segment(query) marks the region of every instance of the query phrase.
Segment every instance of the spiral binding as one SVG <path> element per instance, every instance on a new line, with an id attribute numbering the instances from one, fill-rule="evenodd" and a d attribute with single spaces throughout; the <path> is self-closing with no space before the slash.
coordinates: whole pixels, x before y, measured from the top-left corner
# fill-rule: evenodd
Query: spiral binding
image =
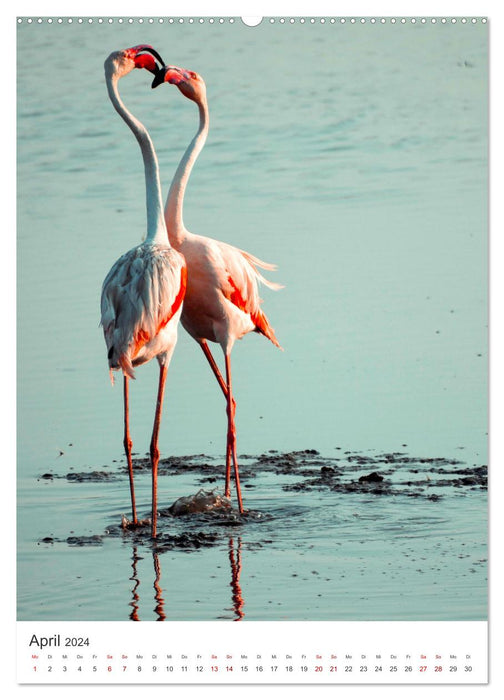
<path id="1" fill-rule="evenodd" d="M 486 17 L 263 17 L 260 23 L 253 26 L 248 24 L 240 17 L 99 17 L 17 17 L 17 23 L 30 25 L 51 24 L 59 25 L 68 24 L 90 25 L 95 24 L 123 24 L 130 25 L 135 23 L 142 24 L 208 24 L 220 26 L 224 24 L 243 24 L 252 28 L 266 24 L 300 24 L 308 26 L 319 24 L 351 24 L 418 24 L 422 25 L 441 24 L 486 24 L 488 20 Z"/>

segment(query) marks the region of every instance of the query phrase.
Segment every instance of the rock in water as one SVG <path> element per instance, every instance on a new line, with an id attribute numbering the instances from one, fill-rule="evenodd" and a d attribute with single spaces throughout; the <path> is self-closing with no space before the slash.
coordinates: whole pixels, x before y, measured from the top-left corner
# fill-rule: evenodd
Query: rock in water
<path id="1" fill-rule="evenodd" d="M 214 491 L 205 491 L 201 489 L 193 496 L 182 497 L 176 500 L 169 509 L 170 513 L 175 516 L 191 513 L 203 513 L 219 509 L 231 509 L 231 501 L 226 497 Z"/>

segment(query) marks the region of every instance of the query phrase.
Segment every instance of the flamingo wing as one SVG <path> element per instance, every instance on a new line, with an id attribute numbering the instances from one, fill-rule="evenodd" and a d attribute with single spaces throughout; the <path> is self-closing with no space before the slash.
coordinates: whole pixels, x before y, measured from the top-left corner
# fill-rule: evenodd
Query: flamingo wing
<path id="1" fill-rule="evenodd" d="M 248 253 L 225 243 L 219 242 L 219 246 L 222 256 L 223 263 L 220 276 L 221 290 L 224 296 L 242 311 L 248 314 L 255 326 L 255 330 L 269 338 L 278 348 L 280 346 L 273 329 L 260 307 L 262 301 L 259 296 L 258 283 L 262 283 L 274 290 L 280 289 L 282 285 L 270 281 L 264 278 L 257 268 L 272 270 L 276 269 L 274 265 L 262 261 Z"/>
<path id="2" fill-rule="evenodd" d="M 133 361 L 143 347 L 154 339 L 181 307 L 186 289 L 186 269 L 183 257 L 171 248 L 156 244 L 142 244 L 125 253 L 112 267 L 103 284 L 101 302 L 101 323 L 103 327 L 108 353 L 109 366 L 112 370 L 121 367 L 128 376 L 134 377 L 132 366 Z"/>

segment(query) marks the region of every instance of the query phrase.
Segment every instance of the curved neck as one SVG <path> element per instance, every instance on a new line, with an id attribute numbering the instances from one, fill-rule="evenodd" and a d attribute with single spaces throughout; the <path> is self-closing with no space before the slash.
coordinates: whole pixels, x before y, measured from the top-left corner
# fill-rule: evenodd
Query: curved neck
<path id="1" fill-rule="evenodd" d="M 186 150 L 174 175 L 167 198 L 164 215 L 169 237 L 172 244 L 176 246 L 185 238 L 186 230 L 183 221 L 183 204 L 186 187 L 194 164 L 206 141 L 209 127 L 209 116 L 207 103 L 206 99 L 197 103 L 199 111 L 199 126 L 198 131 Z"/>
<path id="2" fill-rule="evenodd" d="M 140 146 L 144 163 L 146 190 L 147 224 L 147 232 L 146 241 L 161 243 L 168 245 L 167 231 L 162 212 L 162 206 L 161 189 L 158 162 L 152 141 L 146 129 L 141 122 L 134 117 L 126 108 L 119 95 L 117 86 L 118 78 L 115 74 L 111 75 L 107 73 L 106 78 L 108 93 L 113 105 L 116 110 L 133 132 Z"/>

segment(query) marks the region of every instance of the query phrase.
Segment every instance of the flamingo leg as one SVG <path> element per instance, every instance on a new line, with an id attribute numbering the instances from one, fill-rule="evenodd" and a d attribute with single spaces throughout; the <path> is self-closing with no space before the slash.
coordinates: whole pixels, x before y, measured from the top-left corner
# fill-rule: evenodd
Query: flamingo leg
<path id="1" fill-rule="evenodd" d="M 208 346 L 207 342 L 204 339 L 199 341 L 200 345 L 221 388 L 226 399 L 228 398 L 228 388 L 226 383 Z M 228 499 L 230 496 L 230 479 L 232 455 L 230 443 L 228 439 L 227 443 L 226 456 L 226 470 L 225 491 L 225 495 Z M 235 411 L 236 403 L 233 397 L 232 398 L 233 411 Z"/>
<path id="2" fill-rule="evenodd" d="M 206 357 L 223 392 L 227 400 L 228 392 L 226 383 L 208 346 L 208 345 L 205 339 L 198 341 Z"/>
<path id="3" fill-rule="evenodd" d="M 150 452 L 152 471 L 152 508 L 151 531 L 152 537 L 155 538 L 157 534 L 157 486 L 158 464 L 160 454 L 158 444 L 159 432 L 162 410 L 165 384 L 167 373 L 167 365 L 160 365 L 160 371 L 156 409 L 152 437 L 150 447 Z"/>
<path id="4" fill-rule="evenodd" d="M 227 440 L 226 457 L 226 464 L 225 487 L 225 497 L 229 499 L 231 495 L 230 486 L 231 464 L 232 460 L 232 452 L 231 445 L 229 439 Z"/>
<path id="5" fill-rule="evenodd" d="M 124 445 L 128 467 L 129 478 L 132 510 L 132 521 L 134 525 L 138 524 L 135 500 L 132 454 L 132 442 L 129 429 L 129 379 L 127 375 L 124 375 L 124 393 Z"/>
<path id="6" fill-rule="evenodd" d="M 233 462 L 235 481 L 239 510 L 241 514 L 244 513 L 242 501 L 237 458 L 236 445 L 235 411 L 236 405 L 232 395 L 231 366 L 230 359 L 230 355 L 226 353 L 225 357 L 227 388 L 227 411 L 228 421 L 227 444 L 227 458 L 230 454 Z M 226 480 L 228 483 L 228 474 L 226 474 Z"/>

